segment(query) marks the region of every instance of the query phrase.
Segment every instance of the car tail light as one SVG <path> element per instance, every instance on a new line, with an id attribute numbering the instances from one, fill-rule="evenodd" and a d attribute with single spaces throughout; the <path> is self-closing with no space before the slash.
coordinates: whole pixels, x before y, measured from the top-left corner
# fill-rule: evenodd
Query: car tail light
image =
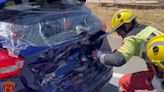
<path id="1" fill-rule="evenodd" d="M 8 54 L 10 53 L 6 50 L 1 48 L 0 49 L 0 79 L 3 79 L 11 77 L 16 76 L 19 74 L 23 67 L 24 63 L 24 59 L 23 58 L 18 56 L 19 57 L 14 57 Z"/>

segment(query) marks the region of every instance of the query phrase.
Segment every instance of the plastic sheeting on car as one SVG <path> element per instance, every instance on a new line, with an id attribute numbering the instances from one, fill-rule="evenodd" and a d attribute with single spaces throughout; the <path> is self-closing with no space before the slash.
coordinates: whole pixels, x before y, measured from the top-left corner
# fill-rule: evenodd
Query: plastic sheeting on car
<path id="1" fill-rule="evenodd" d="M 7 48 L 9 51 L 14 53 L 19 54 L 21 50 L 24 50 L 30 46 L 52 46 L 56 44 L 58 44 L 79 36 L 79 34 L 83 32 L 84 31 L 88 33 L 88 34 L 92 34 L 103 29 L 102 24 L 100 20 L 93 14 L 89 13 L 91 11 L 89 11 L 85 8 L 82 6 L 76 6 L 76 7 L 63 10 L 58 9 L 54 10 L 36 10 L 16 11 L 8 11 L 1 14 L 0 15 L 0 44 L 3 48 Z"/>

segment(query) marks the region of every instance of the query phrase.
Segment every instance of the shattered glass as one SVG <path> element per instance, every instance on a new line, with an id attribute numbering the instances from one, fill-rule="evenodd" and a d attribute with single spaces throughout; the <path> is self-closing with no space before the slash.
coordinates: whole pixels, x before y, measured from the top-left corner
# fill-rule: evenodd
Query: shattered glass
<path id="1" fill-rule="evenodd" d="M 67 12 L 51 11 L 34 11 L 22 12 L 10 14 L 10 13 L 4 17 L 0 18 L 0 44 L 3 48 L 7 48 L 9 51 L 14 53 L 19 54 L 21 50 L 24 50 L 30 46 L 51 46 L 73 39 L 74 37 L 78 37 L 83 31 L 87 32 L 89 34 L 96 33 L 94 32 L 99 31 L 99 28 L 102 28 L 102 25 L 98 18 L 93 14 L 89 15 L 83 14 L 78 14 L 78 11 L 72 11 L 71 9 L 72 14 Z M 68 16 L 63 16 L 61 15 L 66 15 Z"/>

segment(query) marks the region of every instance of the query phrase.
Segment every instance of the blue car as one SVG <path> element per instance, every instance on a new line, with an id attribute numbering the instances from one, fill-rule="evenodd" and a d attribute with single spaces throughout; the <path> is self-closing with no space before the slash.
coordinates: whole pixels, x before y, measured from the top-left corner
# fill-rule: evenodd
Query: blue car
<path id="1" fill-rule="evenodd" d="M 63 5 L 58 3 L 57 2 L 55 6 L 43 8 L 35 4 L 32 3 L 28 4 L 22 4 L 5 8 L 0 11 L 0 92 L 96 92 L 102 87 L 111 79 L 112 75 L 112 67 L 108 67 L 104 66 L 97 61 L 92 58 L 92 52 L 95 50 L 100 50 L 105 48 L 102 48 L 103 38 L 106 34 L 104 25 L 99 18 L 94 15 L 85 5 L 81 4 Z M 106 48 L 110 50 L 110 46 Z"/>

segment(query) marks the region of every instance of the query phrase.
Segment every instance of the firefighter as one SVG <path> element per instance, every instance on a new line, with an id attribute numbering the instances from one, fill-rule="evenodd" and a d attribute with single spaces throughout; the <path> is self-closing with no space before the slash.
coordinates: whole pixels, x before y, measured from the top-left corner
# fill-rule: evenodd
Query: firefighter
<path id="1" fill-rule="evenodd" d="M 161 35 L 153 37 L 150 41 L 149 40 L 146 46 L 146 51 L 148 59 L 151 64 L 155 74 L 153 77 L 152 81 L 151 82 L 152 86 L 159 92 L 164 92 L 164 35 Z"/>
<path id="2" fill-rule="evenodd" d="M 94 59 L 99 60 L 103 65 L 108 66 L 114 66 L 118 67 L 123 65 L 129 61 L 129 59 L 133 56 L 138 56 L 146 60 L 147 60 L 145 51 L 144 46 L 145 46 L 147 41 L 154 36 L 162 34 L 163 33 L 157 30 L 157 29 L 150 26 L 145 25 L 137 23 L 137 16 L 132 13 L 133 12 L 127 9 L 122 9 L 118 11 L 113 15 L 111 23 L 111 31 L 114 32 L 118 33 L 123 39 L 123 43 L 121 47 L 117 50 L 111 53 L 109 53 L 107 54 L 100 51 L 96 51 L 92 53 Z M 151 85 L 149 81 L 150 80 L 153 78 L 154 73 L 150 65 L 151 64 L 147 64 L 148 71 L 142 71 L 138 73 L 128 74 L 122 77 L 119 82 L 120 86 L 120 91 L 123 92 L 133 92 L 137 89 L 145 89 L 152 90 L 153 88 Z M 139 80 L 138 77 L 141 77 Z M 143 84 L 140 84 L 141 83 Z"/>

